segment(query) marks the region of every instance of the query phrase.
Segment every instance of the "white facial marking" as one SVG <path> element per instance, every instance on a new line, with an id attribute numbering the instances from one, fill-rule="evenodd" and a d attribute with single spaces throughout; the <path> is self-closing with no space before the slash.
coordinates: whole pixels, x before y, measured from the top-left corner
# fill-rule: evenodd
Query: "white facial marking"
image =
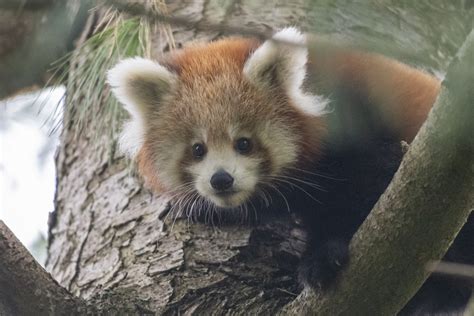
<path id="1" fill-rule="evenodd" d="M 171 189 L 177 188 L 182 186 L 182 181 L 180 177 L 181 171 L 182 166 L 180 165 L 180 161 L 179 157 L 181 157 L 185 154 L 186 150 L 186 145 L 179 143 L 173 143 L 166 146 L 167 149 L 159 152 L 155 152 L 156 158 L 155 162 L 156 164 L 156 169 L 158 173 L 158 177 L 165 187 Z"/>
<path id="2" fill-rule="evenodd" d="M 176 83 L 177 79 L 175 75 L 158 63 L 144 58 L 135 57 L 122 60 L 107 73 L 107 80 L 112 89 L 113 94 L 124 106 L 131 116 L 131 120 L 125 124 L 120 139 L 120 149 L 131 157 L 135 156 L 142 145 L 144 140 L 144 120 L 150 113 L 156 109 L 164 94 L 170 90 Z"/>
<path id="3" fill-rule="evenodd" d="M 285 167 L 292 164 L 296 161 L 298 155 L 297 146 L 298 139 L 296 139 L 293 133 L 282 124 L 277 126 L 276 123 L 272 123 L 268 122 L 259 132 L 258 136 L 265 147 L 269 150 L 272 161 L 272 173 L 277 174 Z"/>
<path id="4" fill-rule="evenodd" d="M 189 171 L 193 176 L 195 180 L 195 186 L 200 195 L 208 199 L 218 206 L 229 208 L 237 207 L 247 201 L 254 192 L 258 181 L 258 159 L 238 154 L 231 146 L 229 148 L 217 150 L 209 149 L 205 157 L 202 161 L 196 163 L 189 167 Z M 219 170 L 223 170 L 230 174 L 234 179 L 234 183 L 232 189 L 235 193 L 224 197 L 217 195 L 210 183 L 210 178 Z"/>

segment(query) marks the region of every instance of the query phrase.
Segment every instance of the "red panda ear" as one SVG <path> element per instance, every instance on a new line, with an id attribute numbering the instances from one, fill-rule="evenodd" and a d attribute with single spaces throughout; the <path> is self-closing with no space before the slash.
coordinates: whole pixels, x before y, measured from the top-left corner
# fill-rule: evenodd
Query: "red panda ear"
<path id="1" fill-rule="evenodd" d="M 305 93 L 302 90 L 303 82 L 306 76 L 306 68 L 308 51 L 306 47 L 306 36 L 294 27 L 288 27 L 276 33 L 271 40 L 265 42 L 250 55 L 243 68 L 243 74 L 249 81 L 255 85 L 269 88 L 275 84 L 282 85 L 288 94 L 294 105 L 310 115 L 319 115 L 324 114 L 327 102 L 324 98 Z"/>
<path id="2" fill-rule="evenodd" d="M 108 71 L 108 82 L 111 87 L 114 94 L 132 116 L 139 115 L 146 115 L 155 110 L 159 104 L 164 95 L 171 90 L 176 81 L 176 76 L 160 64 L 151 60 L 136 57 L 123 60 Z"/>
<path id="3" fill-rule="evenodd" d="M 143 143 L 144 131 L 144 121 L 160 104 L 166 94 L 170 93 L 177 81 L 177 77 L 164 67 L 156 62 L 150 60 L 136 57 L 123 60 L 115 66 L 108 72 L 107 79 L 114 95 L 124 106 L 131 116 L 131 121 L 124 126 L 120 142 L 121 149 L 131 156 L 135 156 Z"/>

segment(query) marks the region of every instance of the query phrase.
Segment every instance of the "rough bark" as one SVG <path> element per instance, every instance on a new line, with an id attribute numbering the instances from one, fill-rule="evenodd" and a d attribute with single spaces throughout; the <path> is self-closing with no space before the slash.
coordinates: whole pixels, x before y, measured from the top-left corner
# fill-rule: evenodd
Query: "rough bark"
<path id="1" fill-rule="evenodd" d="M 51 67 L 51 63 L 58 60 L 74 47 L 73 43 L 77 36 L 82 30 L 87 17 L 87 11 L 90 7 L 89 1 L 78 1 L 29 0 L 25 1 L 4 1 L 0 3 L 0 100 L 21 90 L 42 87 L 48 79 L 46 73 Z"/>
<path id="2" fill-rule="evenodd" d="M 6 226 L 1 220 L 0 223 L 0 315 L 67 315 L 83 313 L 87 310 L 87 306 L 85 302 L 79 298 L 73 296 L 65 289 L 58 284 L 35 260 L 28 251 Z"/>
<path id="3" fill-rule="evenodd" d="M 93 120 L 97 114 L 91 112 L 89 119 L 91 124 L 78 135 L 73 124 L 65 124 L 57 159 L 58 183 L 55 201 L 56 209 L 51 218 L 49 248 L 49 256 L 46 266 L 59 283 L 76 295 L 88 300 L 106 312 L 138 313 L 155 312 L 163 314 L 207 314 L 211 312 L 217 314 L 273 314 L 294 299 L 299 291 L 295 277 L 295 269 L 304 244 L 304 236 L 297 222 L 290 216 L 276 219 L 258 226 L 249 225 L 212 227 L 197 223 L 190 223 L 183 219 L 160 218 L 167 208 L 167 201 L 147 191 L 128 166 L 128 162 L 115 151 L 106 135 L 96 137 L 94 131 L 101 120 Z M 266 31 L 268 27 L 277 28 L 290 24 L 309 25 L 313 18 L 318 16 L 305 1 L 281 1 L 272 5 L 250 1 L 173 1 L 168 8 L 171 14 L 188 17 L 200 25 L 210 22 L 226 25 L 242 25 Z M 204 27 L 199 31 L 180 26 L 173 28 L 178 47 L 192 40 L 210 40 L 222 35 L 218 32 L 206 32 Z M 164 38 L 156 33 L 153 48 L 156 55 L 168 49 Z M 75 121 L 75 111 L 67 111 L 63 122 Z M 347 18 L 344 14 L 333 12 L 339 18 Z M 332 32 L 336 33 L 338 26 L 333 26 Z"/>
<path id="4" fill-rule="evenodd" d="M 52 215 L 49 254 L 46 266 L 59 283 L 78 296 L 92 300 L 107 311 L 117 308 L 121 311 L 138 312 L 178 313 L 184 311 L 223 313 L 227 311 L 256 313 L 277 311 L 296 296 L 298 292 L 295 276 L 295 268 L 304 244 L 301 230 L 289 224 L 291 220 L 283 218 L 262 226 L 241 225 L 213 228 L 205 224 L 190 223 L 185 220 L 160 219 L 160 214 L 167 208 L 167 201 L 148 192 L 130 170 L 128 162 L 111 148 L 107 136 L 94 137 L 97 122 L 91 112 L 91 125 L 76 137 L 75 125 L 66 124 L 61 139 L 62 146 L 58 153 L 57 161 L 58 183 L 56 199 L 56 212 Z M 241 19 L 255 20 L 251 14 L 238 15 L 242 8 L 248 8 L 250 4 L 229 2 L 223 7 L 216 2 L 176 2 L 167 6 L 171 13 L 205 24 L 209 21 L 216 23 L 247 24 Z M 195 40 L 211 40 L 221 34 L 176 27 L 175 39 L 178 45 Z M 154 38 L 154 53 L 158 55 L 167 49 L 166 41 L 157 33 Z M 293 2 L 283 13 L 287 15 L 291 8 L 297 9 L 301 15 L 304 10 L 304 3 Z M 259 13 L 263 16 L 271 16 L 272 8 L 263 4 Z M 65 113 L 64 122 L 74 121 L 75 112 Z M 283 15 L 276 27 L 284 26 L 287 20 Z"/>

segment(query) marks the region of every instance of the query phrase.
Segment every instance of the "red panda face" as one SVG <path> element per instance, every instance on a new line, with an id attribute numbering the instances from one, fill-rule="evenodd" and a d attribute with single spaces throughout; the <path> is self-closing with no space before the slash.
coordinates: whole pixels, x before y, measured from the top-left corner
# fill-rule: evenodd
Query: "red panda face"
<path id="1" fill-rule="evenodd" d="M 272 95 L 252 86 L 244 80 L 236 76 L 227 78 L 214 78 L 215 82 L 210 86 L 208 81 L 196 80 L 193 84 L 180 87 L 174 100 L 170 102 L 170 109 L 174 114 L 174 118 L 169 118 L 167 122 L 173 122 L 173 126 L 154 126 L 150 129 L 149 137 L 159 139 L 166 129 L 184 132 L 179 147 L 181 151 L 175 153 L 173 159 L 157 163 L 165 173 L 164 166 L 173 166 L 164 177 L 171 178 L 169 174 L 179 175 L 177 182 L 169 186 L 189 184 L 202 197 L 220 207 L 237 207 L 249 199 L 270 176 L 280 173 L 284 168 L 295 163 L 298 158 L 300 149 L 298 145 L 302 140 L 300 129 L 295 122 L 299 119 L 300 113 L 283 101 L 287 98 L 276 90 Z M 150 140 L 153 152 L 167 151 Z"/>
<path id="2" fill-rule="evenodd" d="M 276 178 L 301 162 L 303 157 L 316 153 L 322 128 L 319 116 L 325 107 L 324 100 L 301 92 L 301 85 L 305 75 L 306 51 L 303 47 L 279 47 L 270 41 L 259 45 L 255 40 L 237 39 L 228 39 L 204 45 L 192 46 L 169 57 L 162 65 L 145 59 L 132 59 L 123 61 L 109 72 L 109 81 L 115 94 L 131 114 L 132 119 L 125 127 L 121 141 L 123 149 L 138 160 L 140 172 L 155 191 L 171 193 L 181 203 L 201 206 L 205 204 L 222 208 L 236 208 L 242 206 L 252 197 L 260 194 L 265 186 L 272 186 Z M 302 35 L 294 29 L 286 29 L 275 36 L 291 35 L 303 41 Z"/>

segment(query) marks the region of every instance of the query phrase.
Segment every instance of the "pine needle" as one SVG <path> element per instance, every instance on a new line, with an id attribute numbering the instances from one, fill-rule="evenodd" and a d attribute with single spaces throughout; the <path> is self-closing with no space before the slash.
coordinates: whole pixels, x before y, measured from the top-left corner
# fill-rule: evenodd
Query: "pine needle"
<path id="1" fill-rule="evenodd" d="M 111 68 L 121 59 L 134 56 L 149 56 L 150 48 L 150 28 L 149 23 L 138 17 L 125 19 L 114 10 L 108 10 L 104 16 L 103 20 L 99 22 L 95 34 L 74 51 L 61 59 L 54 64 L 56 79 L 60 82 L 65 82 L 68 93 L 65 104 L 65 112 L 71 113 L 69 122 L 63 122 L 67 124 L 73 124 L 76 137 L 91 127 L 94 131 L 93 136 L 107 135 L 115 143 L 120 126 L 125 114 L 115 98 L 111 96 L 106 81 L 107 70 Z M 61 123 L 57 117 L 53 117 L 57 125 Z"/>

